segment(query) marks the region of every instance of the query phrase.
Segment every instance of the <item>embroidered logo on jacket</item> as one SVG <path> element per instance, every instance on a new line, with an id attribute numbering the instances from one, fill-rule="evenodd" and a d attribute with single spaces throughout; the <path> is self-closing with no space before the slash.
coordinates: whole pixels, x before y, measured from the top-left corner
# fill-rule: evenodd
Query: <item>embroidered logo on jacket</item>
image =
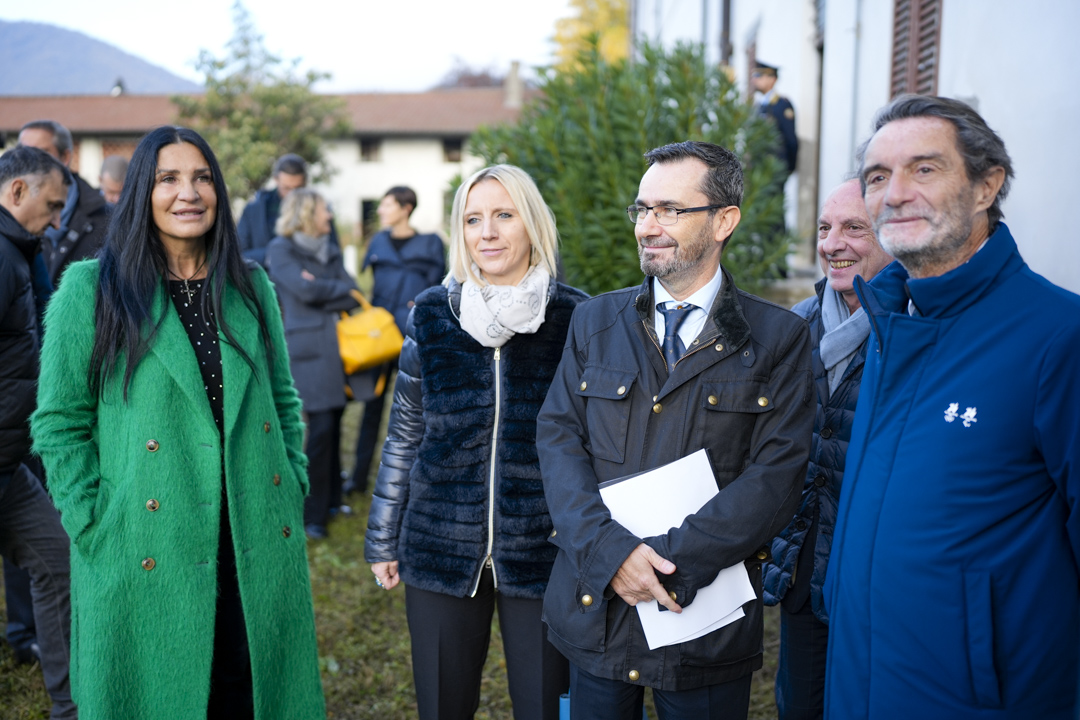
<path id="1" fill-rule="evenodd" d="M 963 426 L 969 428 L 972 424 L 977 422 L 976 414 L 977 410 L 975 407 L 967 407 L 965 411 L 962 415 L 958 413 L 959 407 L 959 403 L 950 403 L 944 414 L 944 418 L 946 422 L 951 423 L 958 419 L 962 421 Z"/>

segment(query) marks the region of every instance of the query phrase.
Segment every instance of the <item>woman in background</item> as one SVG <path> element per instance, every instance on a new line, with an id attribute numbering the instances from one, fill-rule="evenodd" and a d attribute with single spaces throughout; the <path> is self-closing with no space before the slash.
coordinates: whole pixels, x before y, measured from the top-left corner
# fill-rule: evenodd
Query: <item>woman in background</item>
<path id="1" fill-rule="evenodd" d="M 558 718 L 558 696 L 568 688 L 568 663 L 548 642 L 541 617 L 542 599 L 555 554 L 535 444 L 536 418 L 560 360 L 573 308 L 587 296 L 555 281 L 558 240 L 554 219 L 531 178 L 517 166 L 497 165 L 478 171 L 458 188 L 451 217 L 450 272 L 444 284 L 420 293 L 410 318 L 366 536 L 365 555 L 380 585 L 390 590 L 403 579 L 420 719 L 471 719 L 479 704 L 481 674 L 488 649 L 492 616 L 497 606 L 506 657 L 510 693 L 516 720 Z"/>
<path id="2" fill-rule="evenodd" d="M 441 282 L 446 272 L 445 249 L 441 238 L 435 234 L 422 234 L 410 226 L 410 218 L 417 205 L 416 193 L 407 186 L 395 186 L 386 192 L 376 211 L 382 228 L 372 239 L 364 259 L 363 268 L 372 267 L 373 275 L 372 303 L 391 311 L 400 332 L 404 335 L 408 316 L 417 296 L 423 291 Z M 365 399 L 364 410 L 356 447 L 356 458 L 353 472 L 346 491 L 366 492 L 370 468 L 382 421 L 385 395 L 381 393 Z M 397 360 L 373 372 L 386 372 L 385 387 L 389 388 L 397 367 Z"/>
<path id="3" fill-rule="evenodd" d="M 31 419 L 34 447 L 46 466 L 52 495 L 71 540 L 72 636 L 72 693 L 83 718 L 277 718 L 324 718 L 305 542 L 300 531 L 302 499 L 307 490 L 300 402 L 292 385 L 277 301 L 264 271 L 242 260 L 224 181 L 216 158 L 201 136 L 186 128 L 164 127 L 150 132 L 137 146 L 100 258 L 71 264 L 47 311 L 37 410 Z"/>
<path id="4" fill-rule="evenodd" d="M 345 269 L 339 247 L 330 241 L 332 215 L 324 198 L 314 190 L 299 187 L 284 198 L 276 227 L 277 236 L 267 247 L 267 265 L 282 302 L 286 342 L 295 383 L 307 418 L 308 434 L 306 446 L 311 492 L 305 501 L 304 522 L 308 537 L 318 539 L 327 537 L 327 521 L 342 505 L 340 454 L 341 417 L 346 402 L 345 377 L 338 344 L 336 327 L 341 313 L 359 305 L 353 294 L 358 288 Z"/>

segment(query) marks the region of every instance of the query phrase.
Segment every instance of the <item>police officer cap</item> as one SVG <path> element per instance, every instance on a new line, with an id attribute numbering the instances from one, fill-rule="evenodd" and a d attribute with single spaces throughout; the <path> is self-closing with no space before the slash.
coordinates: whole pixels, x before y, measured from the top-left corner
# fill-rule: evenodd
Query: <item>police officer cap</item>
<path id="1" fill-rule="evenodd" d="M 778 76 L 778 67 L 770 65 L 761 61 L 755 61 L 755 70 L 758 74 L 767 75 Z"/>

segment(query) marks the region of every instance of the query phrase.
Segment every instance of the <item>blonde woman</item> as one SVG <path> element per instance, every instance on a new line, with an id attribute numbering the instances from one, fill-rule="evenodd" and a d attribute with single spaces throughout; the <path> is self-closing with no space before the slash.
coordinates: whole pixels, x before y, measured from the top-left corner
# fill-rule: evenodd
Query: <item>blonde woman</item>
<path id="1" fill-rule="evenodd" d="M 584 293 L 556 282 L 557 236 L 554 219 L 531 178 L 517 166 L 497 165 L 478 171 L 458 188 L 451 215 L 450 272 L 443 284 L 420 294 L 410 315 L 386 440 L 369 517 L 365 553 L 379 584 L 389 590 L 404 580 L 419 718 L 471 718 L 478 707 L 481 673 L 487 653 L 492 615 L 497 608 L 506 653 L 509 687 L 516 720 L 557 718 L 559 694 L 568 687 L 567 663 L 547 641 L 541 617 L 542 598 L 556 551 L 547 540 L 552 528 L 543 492 L 535 444 L 535 421 L 561 356 L 571 315 Z"/>
<path id="2" fill-rule="evenodd" d="M 339 451 L 341 415 L 346 402 L 344 373 L 337 340 L 336 325 L 341 311 L 353 309 L 357 304 L 351 293 L 358 288 L 344 267 L 340 249 L 331 240 L 332 215 L 324 198 L 314 190 L 299 187 L 284 199 L 276 226 L 277 237 L 267 246 L 268 271 L 277 288 L 283 311 L 286 342 L 292 371 L 307 419 L 308 435 L 305 451 L 308 456 L 311 491 L 305 500 L 304 521 L 308 538 L 326 538 L 328 520 L 341 504 L 341 483 Z"/>

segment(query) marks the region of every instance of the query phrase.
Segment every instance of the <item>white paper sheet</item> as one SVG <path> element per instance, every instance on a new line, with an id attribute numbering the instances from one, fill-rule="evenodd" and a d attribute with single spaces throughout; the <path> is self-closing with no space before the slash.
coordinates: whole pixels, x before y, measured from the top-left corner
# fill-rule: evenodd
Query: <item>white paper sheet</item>
<path id="1" fill-rule="evenodd" d="M 686 517 L 695 513 L 719 492 L 706 451 L 702 449 L 675 462 L 600 488 L 601 497 L 615 520 L 639 537 L 662 535 L 682 524 Z M 742 562 L 721 571 L 714 582 L 698 591 L 693 602 L 680 613 L 661 611 L 657 601 L 636 605 L 650 650 L 697 638 L 743 617 L 742 605 L 756 597 Z"/>

